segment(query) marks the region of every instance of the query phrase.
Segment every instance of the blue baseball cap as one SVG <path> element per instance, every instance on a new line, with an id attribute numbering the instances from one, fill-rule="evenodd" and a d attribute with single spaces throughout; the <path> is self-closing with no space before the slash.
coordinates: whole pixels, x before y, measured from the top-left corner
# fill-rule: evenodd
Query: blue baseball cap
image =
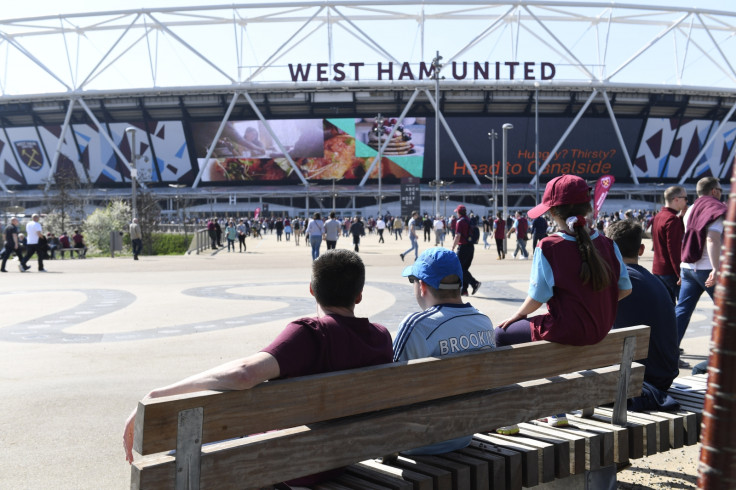
<path id="1" fill-rule="evenodd" d="M 415 277 L 436 289 L 460 289 L 462 285 L 462 268 L 456 253 L 442 247 L 435 247 L 426 250 L 418 257 L 414 264 L 405 268 L 402 273 L 402 277 Z M 441 280 L 450 275 L 456 275 L 459 279 L 459 283 L 445 284 L 441 284 Z"/>

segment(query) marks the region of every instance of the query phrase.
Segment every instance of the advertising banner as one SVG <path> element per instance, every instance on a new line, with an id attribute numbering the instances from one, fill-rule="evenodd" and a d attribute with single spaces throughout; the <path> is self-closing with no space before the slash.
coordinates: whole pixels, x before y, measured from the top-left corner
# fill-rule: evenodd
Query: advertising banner
<path id="1" fill-rule="evenodd" d="M 420 179 L 416 178 L 406 178 L 401 181 L 400 199 L 401 207 L 401 216 L 410 216 L 413 211 L 419 211 L 421 203 L 420 186 Z"/>
<path id="2" fill-rule="evenodd" d="M 333 119 L 272 120 L 268 122 L 274 137 L 261 120 L 228 121 L 216 145 L 208 162 L 205 158 L 219 127 L 220 122 L 192 123 L 199 168 L 203 170 L 202 181 L 207 182 L 236 182 L 295 183 L 299 181 L 298 176 L 288 159 L 287 154 L 305 178 L 312 180 L 340 180 L 357 181 L 363 178 L 378 154 L 378 139 L 374 118 L 337 118 Z M 398 126 L 396 118 L 386 117 L 385 137 L 393 126 L 397 127 L 382 156 L 380 167 L 381 178 L 390 181 L 412 176 L 421 177 L 424 164 L 423 152 L 425 128 L 424 121 L 408 117 Z M 376 164 L 370 178 L 378 178 L 379 169 Z"/>
<path id="3" fill-rule="evenodd" d="M 484 176 L 502 175 L 502 124 L 510 123 L 514 126 L 508 133 L 508 181 L 512 183 L 529 183 L 535 174 L 535 132 L 534 117 L 447 117 L 448 123 L 479 180 L 484 181 Z M 541 182 L 546 182 L 559 175 L 574 174 L 588 180 L 595 180 L 604 175 L 613 175 L 618 180 L 630 180 L 630 172 L 609 117 L 596 118 L 584 118 L 579 122 L 542 170 Z M 460 155 L 443 127 L 440 132 L 440 156 L 441 178 L 464 182 L 471 182 L 471 176 Z M 571 117 L 545 117 L 539 119 L 539 163 L 540 169 L 574 118 Z M 618 123 L 624 140 L 629 150 L 633 152 L 643 121 L 639 119 L 619 119 Z M 425 159 L 425 175 L 434 175 L 434 151 L 427 151 Z M 491 143 L 487 133 L 494 128 L 499 134 L 495 147 L 495 155 L 491 155 Z M 427 134 L 434 135 L 434 118 L 427 118 Z M 434 144 L 433 136 L 426 144 L 427 149 Z"/>
<path id="4" fill-rule="evenodd" d="M 724 128 L 720 128 L 720 122 L 709 120 L 682 120 L 678 118 L 649 118 L 644 129 L 642 139 L 637 150 L 634 165 L 637 176 L 641 178 L 666 179 L 679 179 L 686 175 L 695 180 L 707 176 L 724 178 L 730 175 L 733 162 L 728 160 L 736 141 L 736 122 L 728 121 Z M 696 162 L 695 158 L 699 155 L 707 140 L 715 136 L 715 141 L 710 145 L 701 159 Z"/>
<path id="5" fill-rule="evenodd" d="M 0 159 L 5 163 L 0 171 L 7 185 L 42 185 L 49 181 L 53 155 L 58 146 L 60 151 L 56 167 L 56 174 L 62 171 L 75 173 L 78 181 L 103 186 L 109 184 L 130 182 L 130 173 L 110 144 L 94 124 L 75 124 L 70 126 L 62 137 L 62 126 L 58 125 L 7 128 L 8 143 L 0 135 Z M 137 153 L 141 156 L 137 162 L 140 180 L 144 182 L 192 182 L 194 178 L 187 144 L 181 121 L 151 121 L 137 124 L 124 122 L 107 124 L 104 129 L 124 156 L 130 158 L 129 142 L 125 132 L 126 128 L 134 126 L 137 130 L 136 139 Z"/>
<path id="6" fill-rule="evenodd" d="M 615 180 L 614 176 L 607 175 L 599 178 L 596 184 L 594 192 L 594 219 L 597 217 L 608 194 Z"/>

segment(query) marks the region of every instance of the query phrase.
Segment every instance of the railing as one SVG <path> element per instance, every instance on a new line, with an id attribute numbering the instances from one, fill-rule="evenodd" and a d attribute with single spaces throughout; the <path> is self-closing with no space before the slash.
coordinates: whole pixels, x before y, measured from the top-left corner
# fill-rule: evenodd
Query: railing
<path id="1" fill-rule="evenodd" d="M 208 232 L 209 231 L 205 228 L 194 230 L 195 237 L 191 244 L 187 253 L 195 252 L 197 254 L 210 248 L 211 245 Z"/>
<path id="2" fill-rule="evenodd" d="M 174 224 L 176 223 L 168 224 L 162 223 L 157 225 L 157 229 L 162 232 L 169 233 L 195 233 L 201 225 L 195 224 Z"/>

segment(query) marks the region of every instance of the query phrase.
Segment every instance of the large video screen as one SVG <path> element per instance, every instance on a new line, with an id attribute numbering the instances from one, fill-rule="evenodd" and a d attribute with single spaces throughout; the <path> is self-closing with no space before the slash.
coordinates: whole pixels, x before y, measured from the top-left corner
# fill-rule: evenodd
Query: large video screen
<path id="1" fill-rule="evenodd" d="M 648 118 L 641 141 L 636 153 L 635 165 L 637 174 L 643 178 L 666 179 L 679 179 L 685 176 L 690 179 L 698 179 L 709 176 L 726 179 L 731 173 L 734 162 L 734 145 L 736 141 L 736 122 L 727 122 L 722 129 L 720 121 L 702 120 L 685 120 L 665 118 Z M 705 144 L 712 137 L 716 139 L 706 150 L 702 157 L 696 162 Z"/>
<path id="2" fill-rule="evenodd" d="M 376 117 L 228 121 L 216 141 L 220 121 L 190 123 L 188 135 L 181 121 L 115 122 L 99 128 L 92 124 L 73 124 L 62 138 L 60 125 L 9 127 L 0 132 L 0 177 L 5 185 L 40 186 L 49 181 L 54 153 L 59 149 L 56 174 L 76 175 L 80 182 L 101 186 L 130 183 L 130 173 L 120 156 L 129 159 L 131 153 L 126 128 L 135 127 L 138 177 L 143 182 L 192 184 L 200 171 L 202 183 L 289 185 L 301 182 L 299 174 L 312 181 L 337 181 L 355 185 L 368 174 L 372 185 L 379 177 L 390 184 L 412 176 L 426 183 L 435 179 L 435 117 L 407 117 L 399 122 L 397 115 L 385 115 L 380 122 Z M 633 182 L 624 152 L 628 150 L 634 173 L 641 181 L 674 182 L 685 176 L 691 183 L 704 176 L 727 177 L 731 172 L 736 141 L 736 121 L 721 126 L 721 121 L 665 118 L 618 118 L 617 122 L 625 145 L 624 151 L 609 116 L 583 117 L 550 157 L 552 151 L 573 122 L 573 117 L 539 117 L 539 158 L 543 182 L 561 174 L 575 174 L 591 181 L 610 173 L 619 182 Z M 482 183 L 486 177 L 502 175 L 502 125 L 509 123 L 514 127 L 508 131 L 508 182 L 529 184 L 535 173 L 535 117 L 447 116 L 455 140 Z M 448 131 L 440 127 L 440 179 L 472 183 L 471 174 Z M 498 135 L 493 146 L 488 135 L 492 130 Z M 713 137 L 713 145 L 704 146 Z"/>
<path id="3" fill-rule="evenodd" d="M 592 180 L 607 174 L 614 175 L 618 181 L 629 179 L 630 171 L 609 118 L 589 118 L 580 120 L 550 159 L 550 154 L 572 121 L 571 117 L 547 117 L 539 119 L 539 164 L 543 182 L 561 174 L 573 174 Z M 535 122 L 533 117 L 449 117 L 448 122 L 454 135 L 475 173 L 484 182 L 488 183 L 484 176 L 502 176 L 503 125 L 509 123 L 514 127 L 507 132 L 508 159 L 507 174 L 508 181 L 516 183 L 530 182 L 535 174 Z M 443 126 L 440 132 L 440 178 L 470 183 L 471 175 L 460 154 Z M 643 122 L 639 119 L 619 119 L 618 124 L 629 151 L 633 151 Z M 429 152 L 425 161 L 425 178 L 434 176 L 434 152 Z M 493 146 L 489 134 L 493 129 L 498 134 Z M 430 120 L 427 127 L 431 134 L 434 130 L 434 121 Z"/>
<path id="4" fill-rule="evenodd" d="M 151 121 L 147 123 L 110 123 L 101 129 L 91 124 L 72 124 L 62 137 L 62 126 L 58 125 L 7 128 L 4 132 L 0 132 L 0 177 L 6 185 L 40 186 L 49 181 L 56 149 L 60 151 L 55 171 L 57 175 L 61 172 L 74 176 L 79 182 L 102 186 L 130 182 L 130 172 L 101 131 L 106 133 L 126 159 L 130 158 L 130 143 L 125 130 L 130 127 L 136 128 L 136 154 L 141 155 L 136 163 L 140 180 L 145 183 L 192 182 L 194 177 L 185 135 L 181 121 Z"/>
<path id="5" fill-rule="evenodd" d="M 379 130 L 374 119 L 351 118 L 270 120 L 268 126 L 259 120 L 227 122 L 218 139 L 214 142 L 220 122 L 208 122 L 191 124 L 198 164 L 204 182 L 299 182 L 297 171 L 310 180 L 335 180 L 357 181 L 366 175 L 378 155 L 379 131 L 382 144 L 386 143 L 380 164 L 381 177 L 389 180 L 407 177 L 423 177 L 425 124 L 423 119 L 407 118 L 400 125 L 395 118 L 386 117 Z M 379 167 L 378 162 L 374 167 L 370 177 L 378 179 Z M 385 141 L 394 126 L 396 126 L 390 141 Z M 210 158 L 206 157 L 214 143 Z"/>

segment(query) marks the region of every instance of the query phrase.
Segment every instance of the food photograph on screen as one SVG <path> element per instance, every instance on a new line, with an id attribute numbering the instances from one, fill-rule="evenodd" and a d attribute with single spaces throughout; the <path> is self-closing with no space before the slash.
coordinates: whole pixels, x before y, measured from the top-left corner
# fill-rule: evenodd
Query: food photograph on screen
<path id="1" fill-rule="evenodd" d="M 215 142 L 219 123 L 213 122 L 192 124 L 199 166 L 204 167 L 203 182 L 276 182 L 291 183 L 299 180 L 296 169 L 308 180 L 341 180 L 353 182 L 363 178 L 372 167 L 370 178 L 399 179 L 406 177 L 422 177 L 425 124 L 423 120 L 408 117 L 403 124 L 397 124 L 397 118 L 386 118 L 380 129 L 382 143 L 386 143 L 386 139 L 395 128 L 379 162 L 374 163 L 378 156 L 379 129 L 374 119 L 337 118 L 329 119 L 269 120 L 268 127 L 261 121 L 229 121 Z"/>

